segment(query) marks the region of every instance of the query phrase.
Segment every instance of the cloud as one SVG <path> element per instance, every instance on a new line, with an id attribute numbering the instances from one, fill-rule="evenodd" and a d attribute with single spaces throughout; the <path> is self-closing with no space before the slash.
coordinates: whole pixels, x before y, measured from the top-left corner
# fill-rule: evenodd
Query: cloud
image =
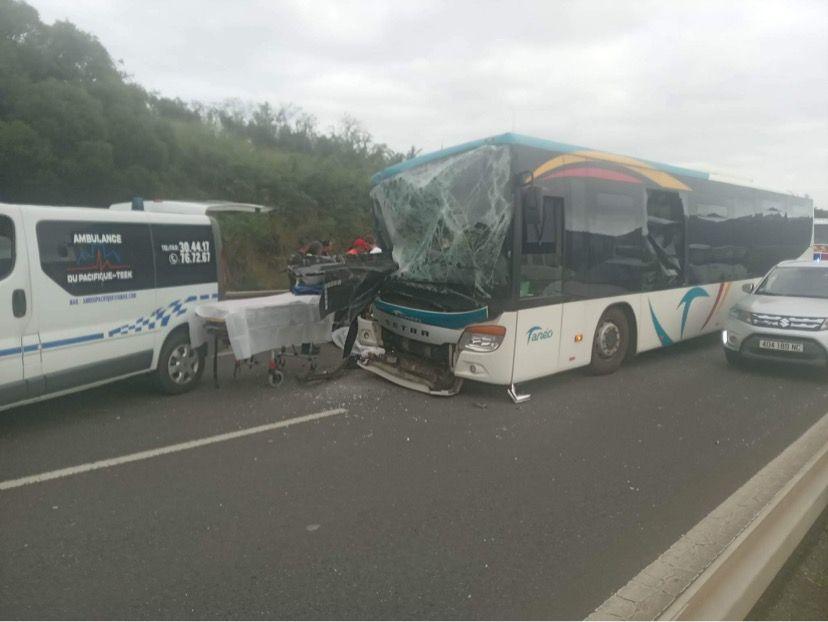
<path id="1" fill-rule="evenodd" d="M 133 2 L 129 0 L 32 0 L 46 22 L 64 18 L 95 34 L 138 82 L 165 95 L 207 101 L 235 98 L 297 104 L 316 116 L 325 128 L 347 112 L 360 119 L 376 138 L 402 151 L 413 144 L 427 150 L 510 130 L 671 163 L 735 174 L 768 186 L 814 195 L 817 204 L 828 208 L 828 3 L 817 1 L 669 2 L 420 1 L 411 3 L 329 1 L 303 2 L 192 0 Z"/>

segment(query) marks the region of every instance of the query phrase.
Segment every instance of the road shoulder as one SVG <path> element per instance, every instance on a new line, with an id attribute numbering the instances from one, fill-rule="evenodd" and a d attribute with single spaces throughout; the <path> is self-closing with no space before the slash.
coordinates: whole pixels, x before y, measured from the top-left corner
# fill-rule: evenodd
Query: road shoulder
<path id="1" fill-rule="evenodd" d="M 824 510 L 820 518 L 814 525 L 791 557 L 762 596 L 748 616 L 752 620 L 828 620 L 828 510 Z"/>
<path id="2" fill-rule="evenodd" d="M 825 507 L 828 495 L 828 415 L 825 415 L 798 439 L 640 573 L 597 608 L 587 619 L 737 619 L 746 615 Z"/>

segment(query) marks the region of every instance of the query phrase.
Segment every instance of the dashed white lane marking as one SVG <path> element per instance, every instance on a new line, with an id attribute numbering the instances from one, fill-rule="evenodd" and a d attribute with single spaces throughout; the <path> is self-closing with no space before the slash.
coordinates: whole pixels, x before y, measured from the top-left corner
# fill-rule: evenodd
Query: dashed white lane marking
<path id="1" fill-rule="evenodd" d="M 338 408 L 263 425 L 194 440 L 89 463 L 6 481 L 0 482 L 0 491 L 11 489 L 93 471 L 98 470 L 178 452 L 283 428 L 346 413 L 348 409 Z"/>

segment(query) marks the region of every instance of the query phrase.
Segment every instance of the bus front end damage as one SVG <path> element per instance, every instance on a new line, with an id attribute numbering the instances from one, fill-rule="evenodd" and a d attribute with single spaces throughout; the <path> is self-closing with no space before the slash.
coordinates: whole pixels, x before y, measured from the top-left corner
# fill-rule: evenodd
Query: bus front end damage
<path id="1" fill-rule="evenodd" d="M 460 390 L 464 376 L 508 385 L 509 378 L 478 378 L 476 365 L 463 365 L 465 373 L 458 374 L 458 364 L 469 354 L 493 353 L 503 342 L 506 328 L 492 323 L 493 300 L 508 297 L 512 210 L 510 149 L 502 145 L 483 145 L 471 150 L 402 170 L 378 182 L 373 189 L 375 228 L 385 250 L 390 250 L 399 269 L 384 282 L 367 318 L 361 317 L 357 339 L 361 346 L 380 346 L 362 359 L 359 366 L 399 385 L 433 395 L 452 396 Z"/>
<path id="2" fill-rule="evenodd" d="M 392 381 L 412 389 L 434 395 L 447 396 L 456 394 L 462 385 L 462 379 L 456 377 L 453 372 L 458 352 L 458 346 L 466 325 L 487 318 L 487 309 L 478 305 L 475 301 L 450 290 L 431 287 L 417 287 L 394 278 L 385 284 L 373 305 L 370 319 L 362 320 L 371 327 L 360 330 L 359 338 L 363 340 L 366 333 L 371 334 L 375 343 L 384 349 L 384 354 L 365 357 L 360 364 L 364 368 Z"/>

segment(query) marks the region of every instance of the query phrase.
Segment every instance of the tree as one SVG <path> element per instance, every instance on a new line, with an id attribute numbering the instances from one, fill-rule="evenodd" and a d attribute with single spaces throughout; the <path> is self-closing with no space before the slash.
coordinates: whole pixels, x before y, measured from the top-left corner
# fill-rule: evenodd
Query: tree
<path id="1" fill-rule="evenodd" d="M 273 205 L 279 209 L 266 226 L 226 225 L 236 243 L 235 256 L 242 258 L 256 281 L 276 274 L 301 235 L 319 238 L 334 236 L 342 248 L 357 234 L 370 230 L 370 177 L 375 171 L 402 160 L 404 156 L 375 141 L 354 116 L 347 115 L 327 133 L 319 132 L 315 118 L 293 104 L 250 103 L 229 99 L 219 106 L 189 103 L 148 92 L 130 79 L 95 37 L 66 22 L 43 24 L 34 8 L 19 0 L 0 0 L 0 192 L 4 201 L 102 206 L 139 196 L 178 199 L 224 199 Z"/>

